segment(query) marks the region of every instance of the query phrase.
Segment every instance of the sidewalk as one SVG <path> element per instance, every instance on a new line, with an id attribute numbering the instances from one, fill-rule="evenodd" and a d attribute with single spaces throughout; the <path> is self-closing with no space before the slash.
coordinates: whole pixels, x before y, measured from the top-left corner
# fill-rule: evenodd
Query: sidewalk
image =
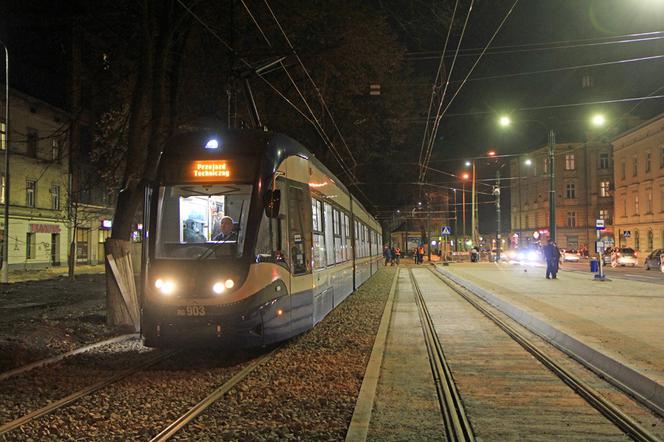
<path id="1" fill-rule="evenodd" d="M 9 283 L 13 283 L 30 281 L 34 281 L 52 279 L 59 277 L 66 277 L 68 274 L 68 266 L 60 266 L 58 267 L 50 267 L 45 269 L 25 270 L 18 270 L 10 271 L 8 277 Z M 97 265 L 77 265 L 75 269 L 75 275 L 86 274 L 95 274 L 104 273 L 105 269 L 104 264 L 99 264 Z"/>
<path id="2" fill-rule="evenodd" d="M 559 273 L 559 279 L 546 281 L 541 268 L 516 267 L 508 264 L 480 263 L 476 264 L 455 264 L 443 268 L 448 272 L 492 294 L 498 299 L 514 306 L 531 316 L 546 323 L 617 362 L 633 370 L 664 387 L 664 329 L 663 325 L 664 311 L 664 291 L 659 284 L 614 278 L 611 282 L 595 282 L 585 274 L 570 272 Z"/>

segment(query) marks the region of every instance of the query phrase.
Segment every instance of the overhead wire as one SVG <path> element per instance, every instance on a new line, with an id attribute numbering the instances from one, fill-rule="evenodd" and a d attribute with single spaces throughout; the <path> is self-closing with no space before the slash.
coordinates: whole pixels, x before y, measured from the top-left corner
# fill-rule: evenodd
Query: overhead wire
<path id="1" fill-rule="evenodd" d="M 418 163 L 421 164 L 425 145 L 427 139 L 429 126 L 428 123 L 428 119 L 430 118 L 432 109 L 437 90 L 440 88 L 439 82 L 441 70 L 444 63 L 444 54 L 445 54 L 455 19 L 459 1 L 456 0 L 443 48 L 442 55 L 441 55 L 436 74 L 432 87 L 432 91 L 427 112 L 427 123 L 425 127 L 418 159 Z"/>
<path id="2" fill-rule="evenodd" d="M 475 0 L 471 0 L 461 33 L 457 45 L 455 54 L 449 72 L 447 72 L 445 86 L 443 91 L 440 97 L 438 107 L 436 113 L 436 118 L 434 121 L 425 152 L 424 158 L 420 158 L 420 173 L 418 179 L 420 181 L 424 181 L 426 174 L 424 167 L 427 161 L 427 157 L 430 156 L 429 152 L 437 134 L 437 122 L 439 113 L 445 98 L 446 93 L 450 83 L 451 76 L 453 72 L 457 57 L 456 56 L 461 46 L 473 7 Z"/>
<path id="3" fill-rule="evenodd" d="M 471 67 L 463 81 L 447 104 L 444 110 L 440 114 L 434 122 L 434 131 L 431 140 L 429 152 L 424 164 L 427 165 L 430 160 L 433 150 L 435 137 L 436 137 L 440 122 L 447 111 L 456 98 L 470 76 L 483 57 L 484 54 L 496 37 L 517 5 L 520 0 L 515 0 L 511 7 L 507 12 L 505 16 L 485 46 L 482 52 L 475 61 L 475 62 Z M 421 180 L 422 182 L 426 177 L 426 169 L 423 169 Z"/>

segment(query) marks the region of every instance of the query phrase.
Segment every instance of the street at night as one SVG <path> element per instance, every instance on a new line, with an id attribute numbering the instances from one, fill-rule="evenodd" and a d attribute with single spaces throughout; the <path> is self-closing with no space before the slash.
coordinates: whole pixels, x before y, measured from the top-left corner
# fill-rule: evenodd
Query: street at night
<path id="1" fill-rule="evenodd" d="M 0 440 L 7 441 L 430 441 L 664 441 L 664 0 L 369 0 L 365 1 L 263 0 L 36 0 L 4 4 L 0 16 L 0 162 Z"/>

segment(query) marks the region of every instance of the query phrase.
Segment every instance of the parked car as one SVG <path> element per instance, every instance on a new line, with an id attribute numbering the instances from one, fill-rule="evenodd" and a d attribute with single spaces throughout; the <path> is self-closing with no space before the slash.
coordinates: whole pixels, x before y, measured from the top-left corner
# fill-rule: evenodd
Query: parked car
<path id="1" fill-rule="evenodd" d="M 655 269 L 659 269 L 661 265 L 661 256 L 664 255 L 664 249 L 654 249 L 645 259 L 645 266 L 646 270 Z"/>
<path id="2" fill-rule="evenodd" d="M 569 249 L 567 250 L 563 250 L 561 253 L 561 258 L 563 262 L 579 262 L 580 260 L 580 254 L 574 249 Z"/>
<path id="3" fill-rule="evenodd" d="M 629 266 L 633 267 L 638 264 L 637 253 L 632 248 L 626 247 L 622 247 L 618 248 L 608 249 L 605 253 L 603 258 L 605 264 L 611 264 L 612 256 L 613 252 L 616 251 L 616 261 L 617 265 L 624 266 Z"/>

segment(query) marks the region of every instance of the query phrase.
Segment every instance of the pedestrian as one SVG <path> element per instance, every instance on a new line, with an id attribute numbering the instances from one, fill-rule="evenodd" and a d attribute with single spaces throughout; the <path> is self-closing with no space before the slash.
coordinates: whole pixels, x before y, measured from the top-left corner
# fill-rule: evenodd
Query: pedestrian
<path id="1" fill-rule="evenodd" d="M 558 265 L 560 261 L 561 256 L 560 251 L 557 246 L 552 239 L 549 239 L 547 244 L 543 248 L 544 256 L 546 260 L 547 265 L 546 272 L 546 279 L 556 279 L 558 271 Z"/>
<path id="2" fill-rule="evenodd" d="M 391 247 L 390 249 L 391 261 L 390 259 L 391 266 L 393 266 L 395 265 L 396 257 L 396 251 L 394 247 Z"/>
<path id="3" fill-rule="evenodd" d="M 395 249 L 395 254 L 394 258 L 397 266 L 400 264 L 401 250 L 399 246 L 396 246 Z"/>
<path id="4" fill-rule="evenodd" d="M 423 262 L 424 253 L 425 253 L 424 247 L 425 246 L 421 245 L 420 246 L 418 249 L 418 264 L 422 264 Z"/>
<path id="5" fill-rule="evenodd" d="M 385 244 L 384 248 L 383 253 L 385 261 L 384 266 L 387 266 L 391 261 L 391 251 L 389 246 Z"/>

